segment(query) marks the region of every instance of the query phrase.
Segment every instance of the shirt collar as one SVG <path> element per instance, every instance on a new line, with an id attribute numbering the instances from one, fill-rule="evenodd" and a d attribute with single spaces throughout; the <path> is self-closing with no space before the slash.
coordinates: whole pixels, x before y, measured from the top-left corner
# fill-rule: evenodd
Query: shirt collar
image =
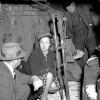
<path id="1" fill-rule="evenodd" d="M 4 65 L 5 63 L 6 65 L 9 69 L 13 77 L 14 77 L 14 69 L 11 65 L 4 61 Z"/>
<path id="2" fill-rule="evenodd" d="M 45 53 L 42 51 L 45 57 L 48 53 L 48 51 L 45 52 Z"/>

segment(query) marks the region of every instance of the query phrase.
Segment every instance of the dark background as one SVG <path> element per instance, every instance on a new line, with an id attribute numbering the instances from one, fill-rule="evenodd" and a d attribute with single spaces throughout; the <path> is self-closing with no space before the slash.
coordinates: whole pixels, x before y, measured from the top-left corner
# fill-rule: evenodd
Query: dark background
<path id="1" fill-rule="evenodd" d="M 57 5 L 61 5 L 65 4 L 65 2 L 69 1 L 67 0 L 0 0 L 1 3 L 4 4 L 30 4 L 28 5 L 34 4 L 38 4 L 38 2 L 44 4 L 46 4 L 48 2 L 52 5 L 54 5 L 60 7 Z M 100 19 L 100 0 L 71 0 L 74 1 L 80 4 L 87 4 L 92 5 L 92 7 L 91 11 L 93 12 L 98 16 L 99 16 Z M 100 37 L 99 39 L 100 35 L 100 22 L 95 28 L 94 26 L 94 31 L 95 31 L 98 42 L 99 44 L 100 40 Z"/>

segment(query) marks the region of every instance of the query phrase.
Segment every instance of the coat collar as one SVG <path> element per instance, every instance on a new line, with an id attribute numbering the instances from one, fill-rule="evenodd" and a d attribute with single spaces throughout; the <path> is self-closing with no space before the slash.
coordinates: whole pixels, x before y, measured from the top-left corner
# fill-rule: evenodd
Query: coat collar
<path id="1" fill-rule="evenodd" d="M 4 69 L 9 76 L 10 77 L 12 77 L 13 79 L 13 77 L 10 70 L 7 66 L 8 65 L 4 64 L 4 62 L 0 62 L 0 68 L 1 66 L 3 70 Z"/>

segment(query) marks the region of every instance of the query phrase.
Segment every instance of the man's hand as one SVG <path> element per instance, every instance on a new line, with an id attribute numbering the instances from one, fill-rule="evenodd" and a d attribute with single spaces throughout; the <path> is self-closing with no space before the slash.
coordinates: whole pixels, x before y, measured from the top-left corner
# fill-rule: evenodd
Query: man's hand
<path id="1" fill-rule="evenodd" d="M 84 56 L 84 52 L 81 50 L 77 50 L 77 53 L 74 57 L 74 59 L 78 59 L 83 57 Z"/>
<path id="2" fill-rule="evenodd" d="M 43 86 L 43 83 L 41 79 L 37 76 L 32 76 L 32 78 L 31 78 L 33 83 L 34 89 L 34 91 L 38 90 L 39 88 Z"/>

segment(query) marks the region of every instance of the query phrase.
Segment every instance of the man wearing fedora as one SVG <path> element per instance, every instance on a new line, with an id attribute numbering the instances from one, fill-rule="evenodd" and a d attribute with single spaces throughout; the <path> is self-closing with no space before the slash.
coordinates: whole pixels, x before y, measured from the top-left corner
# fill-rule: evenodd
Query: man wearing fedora
<path id="1" fill-rule="evenodd" d="M 1 46 L 0 55 L 0 100 L 27 100 L 28 94 L 29 96 L 30 89 L 28 85 L 29 84 L 33 84 L 35 90 L 36 90 L 42 85 L 42 81 L 36 76 L 31 76 L 20 73 L 16 68 L 20 65 L 21 60 L 25 57 L 25 52 L 23 51 L 18 43 L 11 42 L 7 42 L 9 43 L 6 43 Z"/>

